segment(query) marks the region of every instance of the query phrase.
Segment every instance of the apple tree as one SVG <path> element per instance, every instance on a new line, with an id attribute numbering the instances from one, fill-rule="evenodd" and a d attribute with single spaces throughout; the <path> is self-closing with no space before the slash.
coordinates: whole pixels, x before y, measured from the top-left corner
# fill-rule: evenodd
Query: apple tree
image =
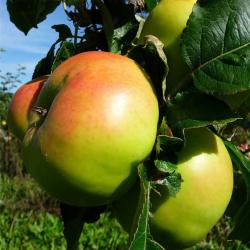
<path id="1" fill-rule="evenodd" d="M 61 210 L 68 249 L 77 249 L 79 237 L 84 224 L 96 221 L 102 212 L 111 209 L 122 225 L 130 234 L 128 250 L 146 249 L 153 250 L 183 248 L 191 246 L 203 239 L 209 231 L 224 214 L 230 217 L 232 222 L 228 239 L 237 239 L 248 243 L 250 239 L 250 161 L 248 155 L 248 143 L 250 87 L 250 9 L 249 0 L 179 0 L 128 0 L 56 0 L 52 1 L 32 0 L 25 2 L 14 0 L 6 0 L 11 22 L 26 35 L 60 5 L 71 22 L 70 27 L 65 24 L 55 24 L 51 27 L 59 35 L 45 56 L 35 66 L 32 83 L 45 75 L 49 75 L 35 96 L 29 110 L 20 110 L 29 118 L 23 132 L 24 162 L 32 175 L 46 190 L 61 201 Z M 131 180 L 125 189 L 120 188 L 108 194 L 101 184 L 112 184 L 115 178 L 106 179 L 105 170 L 112 166 L 111 174 L 121 172 L 131 150 L 136 156 L 138 147 L 147 153 L 135 160 Z M 107 98 L 116 108 L 125 105 L 121 96 L 129 93 L 133 101 L 129 108 L 131 116 L 121 112 L 123 123 L 111 130 L 104 114 L 113 113 L 112 109 L 105 110 Z M 99 126 L 109 127 L 109 134 L 99 133 Z M 118 101 L 113 101 L 113 94 L 120 85 Z M 82 203 L 77 202 L 82 189 L 89 194 L 82 197 Z M 77 180 L 79 175 L 88 180 L 83 184 Z M 126 126 L 127 135 L 116 133 Z M 112 81 L 116 82 L 107 91 L 102 92 Z M 91 138 L 87 137 L 87 131 L 96 131 Z M 22 99 L 28 101 L 30 96 L 24 92 Z M 144 150 L 149 140 L 151 146 L 149 152 Z M 89 106 L 97 107 L 88 114 Z M 111 123 L 121 121 L 115 116 Z M 17 109 L 15 105 L 10 115 Z M 119 148 L 119 142 L 125 147 Z M 70 181 L 65 184 L 70 174 Z M 50 155 L 56 156 L 52 161 Z M 74 106 L 69 100 L 74 100 Z"/>

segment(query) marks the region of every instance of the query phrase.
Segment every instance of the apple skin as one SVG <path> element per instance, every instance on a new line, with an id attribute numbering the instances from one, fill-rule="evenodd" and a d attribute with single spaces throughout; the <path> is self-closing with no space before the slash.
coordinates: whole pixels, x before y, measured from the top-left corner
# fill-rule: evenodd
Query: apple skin
<path id="1" fill-rule="evenodd" d="M 166 48 L 166 50 L 169 68 L 169 73 L 167 77 L 167 91 L 170 92 L 174 90 L 181 82 L 185 82 L 188 74 L 190 70 L 183 60 L 181 53 L 180 38 L 183 31 L 186 26 L 189 17 L 192 11 L 193 7 L 197 0 L 161 0 L 157 6 L 152 10 L 145 22 L 142 32 L 140 36 L 140 41 L 141 43 L 146 35 L 153 35 L 157 37 L 162 41 Z"/>
<path id="2" fill-rule="evenodd" d="M 175 197 L 169 196 L 166 186 L 160 186 L 159 189 L 161 196 L 155 192 L 151 190 L 151 203 L 150 230 L 154 239 L 168 249 L 180 249 L 192 246 L 202 240 L 210 230 L 222 216 L 231 198 L 233 187 L 233 170 L 230 157 L 221 139 L 210 131 L 204 128 L 187 130 L 186 135 L 187 141 L 185 147 L 178 153 L 178 167 L 177 171 L 181 174 L 183 181 L 180 190 Z M 114 211 L 118 220 L 127 232 L 130 232 L 135 211 L 136 211 L 139 195 L 139 185 L 137 184 L 119 200 L 114 203 Z"/>
<path id="3" fill-rule="evenodd" d="M 35 111 L 30 121 L 30 127 L 25 136 L 23 146 L 23 153 L 24 163 L 33 177 L 53 196 L 65 203 L 77 206 L 96 206 L 109 203 L 118 198 L 134 184 L 137 174 L 137 165 L 149 155 L 154 145 L 157 129 L 159 111 L 157 98 L 153 89 L 149 78 L 144 71 L 136 62 L 126 57 L 106 52 L 96 52 L 92 51 L 79 54 L 70 58 L 61 64 L 53 73 L 40 93 L 36 105 L 48 111 L 47 115 L 39 119 Z"/>
<path id="4" fill-rule="evenodd" d="M 16 92 L 12 98 L 8 111 L 8 125 L 11 131 L 15 136 L 21 140 L 22 140 L 25 134 L 25 132 L 28 127 L 28 123 L 29 115 L 30 111 L 33 106 L 40 91 L 42 87 L 47 80 L 49 76 L 46 75 L 35 79 L 21 86 Z"/>

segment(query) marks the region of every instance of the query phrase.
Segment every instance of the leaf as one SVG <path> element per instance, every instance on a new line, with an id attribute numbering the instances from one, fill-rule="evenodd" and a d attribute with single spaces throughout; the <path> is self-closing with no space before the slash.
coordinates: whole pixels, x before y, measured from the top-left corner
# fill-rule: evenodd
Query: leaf
<path id="1" fill-rule="evenodd" d="M 178 93 L 175 98 L 174 98 L 167 103 L 165 112 L 167 120 L 169 125 L 176 134 L 182 138 L 183 136 L 183 129 L 190 128 L 202 127 L 212 125 L 225 124 L 239 119 L 229 108 L 227 105 L 213 97 L 193 90 L 188 92 Z"/>
<path id="2" fill-rule="evenodd" d="M 29 1 L 21 0 L 7 0 L 7 8 L 10 16 L 10 20 L 16 25 L 16 27 L 27 35 L 27 34 L 31 28 L 37 28 L 37 24 L 45 20 L 48 14 L 53 12 L 60 3 L 62 1 L 56 0 L 27 0 Z"/>
<path id="3" fill-rule="evenodd" d="M 133 59 L 141 65 L 146 71 L 150 77 L 153 83 L 157 93 L 160 104 L 165 102 L 166 79 L 169 70 L 167 62 L 167 58 L 164 50 L 164 46 L 160 40 L 153 35 L 146 36 L 145 45 L 138 45 L 129 51 L 128 56 Z"/>
<path id="4" fill-rule="evenodd" d="M 72 6 L 72 5 L 76 6 L 81 3 L 81 0 L 64 0 L 64 2 L 65 2 L 67 6 Z"/>
<path id="5" fill-rule="evenodd" d="M 93 3 L 97 6 L 100 11 L 101 17 L 102 15 L 102 20 L 104 31 L 106 38 L 107 43 L 109 48 L 111 48 L 112 39 L 114 31 L 114 28 L 112 18 L 108 9 L 104 3 L 100 0 L 93 0 Z"/>
<path id="6" fill-rule="evenodd" d="M 165 186 L 167 189 L 169 196 L 171 196 L 175 197 L 178 192 L 180 191 L 181 187 L 182 177 L 181 179 L 181 174 L 177 172 L 173 172 L 170 174 L 168 174 L 164 176 L 165 177 L 159 175 L 159 176 L 158 180 L 157 177 L 153 177 L 156 178 L 152 180 L 152 184 L 154 184 L 154 189 L 157 190 L 157 186 Z"/>
<path id="7" fill-rule="evenodd" d="M 194 85 L 201 91 L 215 95 L 229 95 L 245 91 L 250 89 L 250 30 L 250 15 L 249 0 L 220 0 L 214 1 L 200 0 L 194 8 L 182 37 L 182 48 L 185 61 L 193 71 Z"/>
<path id="8" fill-rule="evenodd" d="M 105 211 L 106 207 L 104 206 L 90 208 L 84 207 L 76 207 L 62 203 L 60 204 L 62 217 L 64 224 L 64 235 L 66 239 L 67 243 L 67 249 L 70 250 L 77 250 L 78 248 L 78 243 L 83 227 L 84 223 L 92 223 L 98 220 L 101 213 Z"/>
<path id="9" fill-rule="evenodd" d="M 57 44 L 53 44 L 47 54 L 45 58 L 41 59 L 37 64 L 33 73 L 32 78 L 33 79 L 34 79 L 41 76 L 50 74 L 51 72 L 51 68 L 53 64 L 54 60 L 54 55 L 55 45 Z"/>
<path id="10" fill-rule="evenodd" d="M 157 155 L 158 155 L 163 151 L 170 151 L 171 153 L 177 151 L 179 151 L 183 145 L 183 139 L 178 137 L 173 136 L 172 130 L 170 128 L 167 123 L 167 120 L 165 116 L 163 116 L 158 130 L 158 134 L 156 139 L 155 150 Z"/>
<path id="11" fill-rule="evenodd" d="M 59 33 L 59 40 L 62 41 L 66 40 L 68 38 L 72 38 L 73 36 L 70 29 L 67 25 L 63 24 L 58 24 L 60 25 L 53 25 L 52 27 L 55 31 Z"/>
<path id="12" fill-rule="evenodd" d="M 241 170 L 246 187 L 247 191 L 247 196 L 245 201 L 237 211 L 236 215 L 234 216 L 232 221 L 233 225 L 233 229 L 229 237 L 232 239 L 236 239 L 244 241 L 249 241 L 250 229 L 250 175 L 250 160 L 245 157 L 232 143 L 226 141 L 225 144 L 226 145 L 229 152 L 232 160 L 235 165 Z M 240 205 L 239 203 L 238 206 Z"/>
<path id="13" fill-rule="evenodd" d="M 137 223 L 135 224 L 134 233 L 130 243 L 129 250 L 164 250 L 164 249 L 161 245 L 154 241 L 150 235 L 149 230 L 149 226 L 148 222 L 149 218 L 150 198 L 150 190 L 151 188 L 150 183 L 147 176 L 147 166 L 142 163 L 138 167 L 139 174 L 141 182 L 141 191 L 139 201 L 139 205 L 137 209 L 137 217 L 136 219 Z"/>
<path id="14" fill-rule="evenodd" d="M 137 25 L 132 22 L 129 22 L 114 30 L 110 50 L 113 53 L 117 53 L 121 54 L 123 49 L 126 45 L 126 44 L 130 44 L 134 38 L 136 34 L 135 30 L 136 32 Z"/>
<path id="15" fill-rule="evenodd" d="M 157 0 L 145 0 L 146 6 L 147 6 L 147 10 L 150 12 L 155 8 L 159 1 Z"/>
<path id="16" fill-rule="evenodd" d="M 52 73 L 63 61 L 67 60 L 67 59 L 75 54 L 75 51 L 74 44 L 66 41 L 62 43 L 61 46 L 57 52 L 51 69 Z"/>
<path id="17" fill-rule="evenodd" d="M 249 121 L 250 121 L 250 91 L 247 91 L 246 95 L 248 95 L 248 97 L 244 99 L 243 100 L 240 106 L 241 107 L 238 107 L 237 111 L 245 118 Z"/>
<path id="18" fill-rule="evenodd" d="M 171 174 L 172 173 L 177 169 L 177 166 L 174 164 L 169 164 L 169 162 L 157 159 L 157 160 L 154 161 L 154 163 L 158 170 L 162 172 Z"/>
<path id="19" fill-rule="evenodd" d="M 167 187 L 169 195 L 172 196 L 176 196 L 176 194 L 180 191 L 182 179 L 180 173 L 176 172 L 177 168 L 177 164 L 167 160 L 155 160 L 154 162 L 157 169 L 157 171 L 152 172 L 152 180 L 153 184 L 159 185 L 163 185 Z"/>
<path id="20" fill-rule="evenodd" d="M 170 151 L 172 153 L 174 151 L 179 151 L 183 145 L 183 139 L 178 137 L 163 135 L 162 136 L 161 134 L 157 136 L 156 144 L 156 148 L 157 154 L 159 154 L 163 151 Z"/>

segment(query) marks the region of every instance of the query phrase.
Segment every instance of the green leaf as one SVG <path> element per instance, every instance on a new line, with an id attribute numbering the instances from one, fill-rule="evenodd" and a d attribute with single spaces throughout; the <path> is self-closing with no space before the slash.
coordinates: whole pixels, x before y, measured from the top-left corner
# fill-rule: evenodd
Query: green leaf
<path id="1" fill-rule="evenodd" d="M 181 174 L 177 172 L 170 173 L 172 174 L 166 175 L 163 179 L 162 177 L 158 179 L 153 181 L 153 184 L 155 184 L 155 188 L 157 191 L 157 185 L 167 186 L 168 194 L 171 196 L 175 197 L 178 192 L 180 191 L 181 187 L 182 177 L 181 179 Z"/>
<path id="2" fill-rule="evenodd" d="M 156 140 L 156 146 L 155 144 L 156 153 L 157 155 L 161 154 L 162 151 L 166 152 L 169 151 L 172 153 L 172 152 L 179 151 L 183 145 L 183 139 L 178 137 L 173 136 L 172 130 L 170 128 L 167 123 L 167 120 L 165 116 L 163 116 L 162 119 L 160 126 L 158 130 L 158 134 Z"/>
<path id="3" fill-rule="evenodd" d="M 27 0 L 29 1 L 21 0 L 7 0 L 7 6 L 10 17 L 10 19 L 16 26 L 16 27 L 27 35 L 27 34 L 31 28 L 37 28 L 37 24 L 45 20 L 47 15 L 55 10 L 58 5 L 59 5 L 61 1 L 57 0 Z"/>
<path id="4" fill-rule="evenodd" d="M 163 135 L 159 135 L 157 136 L 156 145 L 156 149 L 158 154 L 162 153 L 160 152 L 163 151 L 176 151 L 180 150 L 180 149 L 183 145 L 183 139 L 178 137 Z"/>
<path id="5" fill-rule="evenodd" d="M 245 92 L 247 93 L 244 92 L 241 94 L 245 93 L 245 98 L 247 95 L 247 98 L 243 99 L 242 100 L 241 104 L 237 109 L 238 112 L 245 118 L 249 121 L 250 121 L 250 91 Z"/>
<path id="6" fill-rule="evenodd" d="M 133 59 L 137 62 L 143 67 L 144 67 L 146 71 L 150 77 L 153 83 L 157 93 L 160 104 L 165 103 L 166 79 L 169 70 L 167 62 L 167 58 L 164 50 L 164 46 L 160 40 L 154 36 L 148 35 L 145 40 L 145 45 L 138 45 L 129 51 L 128 56 Z"/>
<path id="7" fill-rule="evenodd" d="M 218 95 L 229 95 L 245 91 L 250 89 L 250 30 L 250 15 L 249 0 L 220 0 L 214 1 L 200 0 L 194 8 L 187 25 L 182 38 L 182 47 L 185 60 L 193 72 L 194 85 L 203 92 Z"/>
<path id="8" fill-rule="evenodd" d="M 138 208 L 137 209 L 137 217 L 136 219 L 137 223 L 135 224 L 134 233 L 130 243 L 129 250 L 164 250 L 164 249 L 161 245 L 154 241 L 150 235 L 149 230 L 149 226 L 148 222 L 149 218 L 150 198 L 150 192 L 151 186 L 147 176 L 147 167 L 151 167 L 145 163 L 145 166 L 144 164 L 140 164 L 138 168 L 139 172 L 140 179 L 141 189 Z"/>
<path id="9" fill-rule="evenodd" d="M 68 7 L 69 6 L 75 5 L 73 6 L 75 6 L 79 4 L 80 2 L 81 4 L 81 0 L 64 0 L 64 1 Z"/>
<path id="10" fill-rule="evenodd" d="M 61 46 L 57 52 L 51 69 L 52 72 L 64 61 L 66 60 L 75 54 L 75 51 L 74 44 L 66 41 L 62 43 Z"/>
<path id="11" fill-rule="evenodd" d="M 177 166 L 174 164 L 169 164 L 169 162 L 162 160 L 158 160 L 158 159 L 154 161 L 154 163 L 158 170 L 162 172 L 171 174 L 172 173 L 177 169 Z"/>
<path id="12" fill-rule="evenodd" d="M 113 35 L 110 50 L 113 53 L 117 53 L 121 54 L 124 47 L 128 46 L 132 41 L 134 38 L 136 34 L 136 31 L 137 25 L 132 22 L 129 22 L 120 27 L 115 29 Z"/>
<path id="13" fill-rule="evenodd" d="M 232 160 L 234 164 L 235 165 L 241 170 L 243 178 L 245 182 L 247 193 L 246 199 L 244 203 L 242 204 L 238 204 L 239 209 L 238 209 L 236 214 L 233 218 L 232 225 L 233 223 L 233 229 L 230 235 L 231 240 L 232 239 L 236 239 L 245 241 L 249 241 L 250 229 L 250 160 L 245 157 L 233 144 L 229 142 L 225 142 L 225 146 L 226 145 L 229 152 Z"/>
<path id="14" fill-rule="evenodd" d="M 174 98 L 167 103 L 165 112 L 167 121 L 169 125 L 176 134 L 182 138 L 183 134 L 183 129 L 189 128 L 202 127 L 212 125 L 225 124 L 239 119 L 230 109 L 227 105 L 213 97 L 196 91 L 190 91 L 188 92 L 178 93 L 175 98 Z"/>
<path id="15" fill-rule="evenodd" d="M 114 31 L 114 28 L 112 18 L 108 9 L 104 3 L 100 0 L 93 0 L 93 2 L 98 8 L 100 12 L 102 18 L 102 22 L 107 43 L 109 48 L 111 48 L 112 43 L 112 39 Z"/>
<path id="16" fill-rule="evenodd" d="M 51 69 L 54 61 L 54 55 L 55 45 L 57 44 L 53 44 L 47 54 L 45 58 L 41 59 L 37 64 L 33 73 L 32 78 L 33 79 L 41 76 L 50 74 L 51 73 Z"/>
<path id="17" fill-rule="evenodd" d="M 157 6 L 155 5 L 157 5 L 159 1 L 157 0 L 145 0 L 145 1 L 147 8 L 147 9 L 149 12 L 152 11 L 153 8 Z"/>
<path id="18" fill-rule="evenodd" d="M 67 25 L 63 24 L 58 24 L 60 25 L 54 25 L 50 28 L 53 28 L 55 31 L 59 33 L 59 40 L 62 41 L 66 40 L 68 38 L 72 38 L 73 36 L 70 29 Z"/>
<path id="19" fill-rule="evenodd" d="M 64 224 L 64 235 L 66 239 L 67 243 L 67 250 L 77 250 L 78 248 L 78 243 L 83 227 L 84 223 L 92 223 L 98 220 L 100 216 L 101 213 L 105 211 L 106 207 L 104 206 L 90 208 L 82 207 L 76 207 L 62 203 L 60 204 L 62 217 Z"/>
<path id="20" fill-rule="evenodd" d="M 162 185 L 166 186 L 168 190 L 168 192 L 170 196 L 174 196 L 180 191 L 181 187 L 181 180 L 182 182 L 181 176 L 177 171 L 176 173 L 177 168 L 177 164 L 167 160 L 155 160 L 154 162 L 157 169 L 152 175 L 152 180 L 153 184 Z"/>

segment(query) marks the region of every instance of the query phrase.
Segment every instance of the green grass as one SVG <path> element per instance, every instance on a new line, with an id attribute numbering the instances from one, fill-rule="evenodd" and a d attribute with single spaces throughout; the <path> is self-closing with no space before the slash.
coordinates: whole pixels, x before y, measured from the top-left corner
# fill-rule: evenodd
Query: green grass
<path id="1" fill-rule="evenodd" d="M 51 250 L 62 250 L 66 249 L 66 243 L 63 234 L 63 224 L 60 218 L 59 211 L 59 204 L 45 193 L 40 188 L 28 175 L 10 177 L 6 174 L 0 174 L 0 181 L 1 185 L 0 194 L 0 250 L 17 250 L 21 249 L 26 250 Z M 128 236 L 121 228 L 115 219 L 108 213 L 104 213 L 96 223 L 92 224 L 86 224 L 80 239 L 79 250 L 126 250 L 126 244 Z M 228 220 L 224 219 L 214 227 L 205 240 L 189 250 L 250 250 L 250 246 L 244 244 L 239 241 L 228 241 L 227 236 L 230 229 Z"/>
<path id="2" fill-rule="evenodd" d="M 21 177 L 16 176 L 12 178 L 2 174 L 0 177 L 1 188 L 0 197 L 0 250 L 14 250 L 25 249 L 29 250 L 44 249 L 60 250 L 66 249 L 66 243 L 63 234 L 63 224 L 60 218 L 58 203 L 46 195 L 31 178 L 27 176 Z M 79 250 L 92 250 L 99 249 L 108 250 L 124 249 L 128 235 L 124 233 L 115 219 L 111 218 L 110 213 L 104 213 L 96 223 L 92 224 L 86 224 L 80 239 Z"/>

